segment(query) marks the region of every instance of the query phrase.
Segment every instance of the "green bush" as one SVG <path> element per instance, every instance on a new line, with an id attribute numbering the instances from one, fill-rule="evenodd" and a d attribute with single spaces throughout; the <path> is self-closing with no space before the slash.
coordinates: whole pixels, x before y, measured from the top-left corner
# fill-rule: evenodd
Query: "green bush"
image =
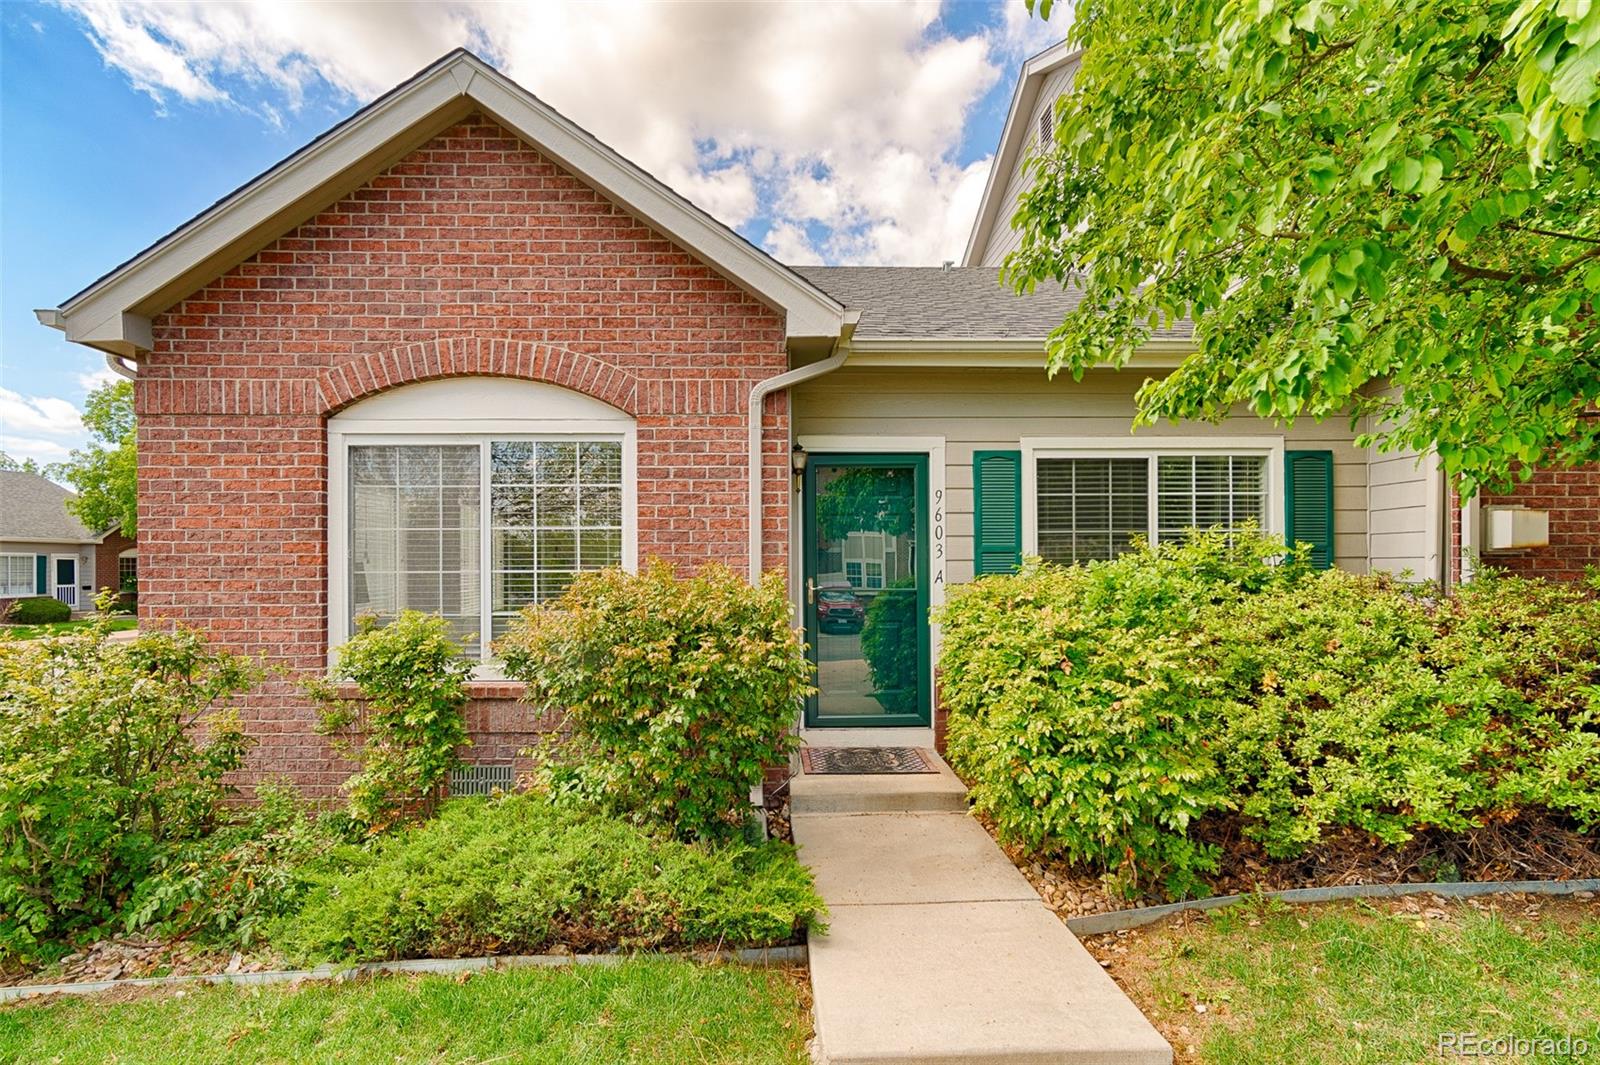
<path id="1" fill-rule="evenodd" d="M 945 610 L 943 668 L 951 763 L 973 783 L 973 799 L 1008 838 L 1112 874 L 1130 892 L 1158 885 L 1170 895 L 1202 891 L 1217 851 L 1202 844 L 1195 823 L 1208 815 L 1232 813 L 1272 857 L 1302 855 L 1334 828 L 1355 828 L 1394 844 L 1422 831 L 1462 832 L 1527 812 L 1550 811 L 1590 830 L 1600 823 L 1600 602 L 1576 589 L 1505 577 L 1484 577 L 1444 602 L 1390 579 L 1271 563 L 1282 548 L 1266 540 L 1195 533 L 1186 541 L 1079 568 L 1040 566 L 954 590 Z"/>
<path id="2" fill-rule="evenodd" d="M 15 600 L 6 618 L 7 623 L 33 625 L 58 623 L 70 620 L 72 612 L 70 607 L 53 597 L 41 596 Z"/>
<path id="3" fill-rule="evenodd" d="M 154 871 L 137 885 L 122 920 L 127 930 L 151 929 L 163 935 L 193 937 L 202 942 L 248 949 L 261 943 L 270 921 L 296 912 L 311 884 L 305 869 L 338 845 L 351 841 L 351 821 L 339 812 L 316 812 L 287 784 L 265 783 L 256 789 L 255 802 L 238 808 L 209 834 L 176 847 L 157 861 Z"/>
<path id="4" fill-rule="evenodd" d="M 885 710 L 891 713 L 901 713 L 913 710 L 916 691 L 919 648 L 917 633 L 918 596 L 914 579 L 905 579 L 874 595 L 866 609 L 861 636 L 862 654 L 868 665 L 874 689 Z"/>
<path id="5" fill-rule="evenodd" d="M 1484 576 L 1442 603 L 1388 579 L 1330 571 L 1298 588 L 1247 600 L 1207 618 L 1197 664 L 1212 687 L 1200 709 L 1229 790 L 1245 818 L 1245 831 L 1276 858 L 1301 855 L 1334 826 L 1354 827 L 1396 845 L 1427 829 L 1459 834 L 1533 808 L 1565 816 L 1586 831 L 1600 825 L 1600 603 L 1573 588 L 1501 576 Z"/>
<path id="6" fill-rule="evenodd" d="M 362 618 L 355 636 L 338 649 L 330 676 L 306 683 L 307 692 L 323 707 L 318 730 L 335 738 L 336 746 L 360 764 L 360 770 L 345 782 L 352 817 L 378 832 L 409 815 L 430 808 L 452 769 L 460 763 L 459 748 L 470 743 L 463 717 L 473 667 L 450 636 L 448 625 L 440 616 L 405 610 L 386 625 L 373 618 Z M 360 690 L 360 699 L 341 698 L 336 685 L 348 681 Z"/>
<path id="7" fill-rule="evenodd" d="M 993 818 L 1003 838 L 1117 874 L 1130 889 L 1158 882 L 1171 894 L 1195 890 L 1197 874 L 1215 868 L 1215 852 L 1190 839 L 1191 822 L 1228 802 L 1202 723 L 1191 710 L 1198 693 L 1193 666 L 1195 623 L 1203 610 L 1305 578 L 1306 568 L 1297 562 L 1274 566 L 1283 545 L 1246 535 L 1231 542 L 1218 534 L 1197 534 L 1188 540 L 1123 555 L 1115 561 L 1078 567 L 1049 566 L 1033 560 L 1018 574 L 990 576 L 952 590 L 938 617 L 943 626 L 942 693 L 950 714 L 947 741 L 951 765 L 970 782 L 974 806 Z"/>
<path id="8" fill-rule="evenodd" d="M 80 632 L 52 641 L 0 642 L 0 957 L 30 963 L 60 952 L 66 938 L 97 931 L 121 915 L 131 893 L 163 857 L 177 846 L 203 837 L 217 823 L 230 790 L 223 776 L 241 765 L 247 742 L 227 702 L 253 685 L 258 673 L 251 660 L 209 648 L 201 635 L 190 631 L 144 632 L 129 643 L 107 641 L 107 621 L 98 621 Z"/>
<path id="9" fill-rule="evenodd" d="M 784 763 L 794 742 L 790 734 L 809 674 L 781 575 L 770 575 L 756 588 L 723 566 L 709 566 L 693 578 L 678 578 L 667 564 L 655 560 L 636 575 L 610 569 L 581 575 L 559 600 L 526 609 L 497 646 L 509 675 L 527 683 L 529 701 L 565 712 L 571 739 L 550 752 L 541 778 L 551 791 L 588 800 L 642 823 L 663 823 L 683 838 L 725 838 L 737 831 L 749 812 L 749 791 L 761 781 L 764 766 Z"/>
<path id="10" fill-rule="evenodd" d="M 352 847 L 330 853 L 300 913 L 279 923 L 273 943 L 294 957 L 363 960 L 384 958 L 542 952 L 558 945 L 580 951 L 612 947 L 661 948 L 695 945 L 735 947 L 787 942 L 823 911 L 808 874 L 788 845 L 772 842 L 714 847 L 679 842 L 613 818 L 527 794 L 491 799 L 448 799 L 434 821 L 395 833 L 364 850 Z"/>

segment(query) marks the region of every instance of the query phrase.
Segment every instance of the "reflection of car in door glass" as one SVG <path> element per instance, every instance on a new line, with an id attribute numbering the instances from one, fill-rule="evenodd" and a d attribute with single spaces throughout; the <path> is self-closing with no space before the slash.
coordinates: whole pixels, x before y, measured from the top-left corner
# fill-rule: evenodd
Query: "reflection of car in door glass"
<path id="1" fill-rule="evenodd" d="M 819 628 L 823 631 L 859 632 L 864 624 L 865 610 L 861 600 L 848 588 L 826 587 L 817 592 L 817 618 Z"/>

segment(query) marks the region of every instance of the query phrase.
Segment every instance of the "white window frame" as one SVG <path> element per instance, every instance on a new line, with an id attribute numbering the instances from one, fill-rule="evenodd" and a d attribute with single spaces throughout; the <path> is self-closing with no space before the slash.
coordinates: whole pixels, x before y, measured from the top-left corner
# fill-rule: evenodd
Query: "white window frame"
<path id="1" fill-rule="evenodd" d="M 503 674 L 488 652 L 492 625 L 492 560 L 488 447 L 492 441 L 566 442 L 608 440 L 622 443 L 622 569 L 637 572 L 637 431 L 632 421 L 575 419 L 491 420 L 466 422 L 455 420 L 362 421 L 357 428 L 345 429 L 329 422 L 329 466 L 328 547 L 329 565 L 328 660 L 331 666 L 337 648 L 350 638 L 349 597 L 349 450 L 352 446 L 479 444 L 482 457 L 479 470 L 480 500 L 480 622 L 480 661 L 474 675 L 479 679 L 501 679 Z M 462 432 L 464 424 L 471 424 L 471 432 Z"/>
<path id="2" fill-rule="evenodd" d="M 1164 437 L 1139 440 L 1084 437 L 1023 437 L 1020 442 L 1022 461 L 1022 554 L 1038 555 L 1038 499 L 1037 476 L 1039 459 L 1112 459 L 1145 458 L 1149 463 L 1147 519 L 1147 537 L 1150 543 L 1157 543 L 1159 521 L 1157 460 L 1164 456 L 1265 456 L 1264 485 L 1266 492 L 1266 514 L 1262 530 L 1269 535 L 1283 535 L 1285 439 L 1281 436 L 1241 436 L 1237 437 Z"/>
<path id="3" fill-rule="evenodd" d="M 26 590 L 20 593 L 11 592 L 8 586 L 0 583 L 0 598 L 31 598 L 37 594 L 36 579 L 37 556 L 33 553 L 8 552 L 0 554 L 0 562 L 4 562 L 8 571 L 11 559 L 25 559 L 27 569 Z M 5 572 L 0 570 L 0 577 L 5 576 Z"/>

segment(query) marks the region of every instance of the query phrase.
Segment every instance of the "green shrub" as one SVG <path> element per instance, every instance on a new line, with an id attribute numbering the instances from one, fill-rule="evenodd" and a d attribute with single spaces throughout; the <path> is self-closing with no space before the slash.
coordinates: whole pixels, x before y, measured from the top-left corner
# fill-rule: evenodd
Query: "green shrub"
<path id="1" fill-rule="evenodd" d="M 99 929 L 119 916 L 131 893 L 159 860 L 176 846 L 203 837 L 217 822 L 229 790 L 223 776 L 241 765 L 247 742 L 227 701 L 253 686 L 258 672 L 249 659 L 209 648 L 201 635 L 190 631 L 144 632 L 129 643 L 107 641 L 107 621 L 100 621 L 77 633 L 52 641 L 0 642 L 0 956 L 28 963 L 61 951 L 61 940 Z"/>
<path id="2" fill-rule="evenodd" d="M 360 764 L 360 770 L 345 782 L 353 818 L 379 832 L 411 813 L 428 809 L 459 759 L 459 748 L 470 743 L 463 717 L 473 667 L 450 636 L 447 622 L 437 616 L 406 610 L 385 625 L 372 618 L 361 619 L 356 635 L 338 649 L 330 677 L 309 682 L 306 690 L 323 707 L 318 730 L 335 738 L 336 746 Z M 341 698 L 336 687 L 339 682 L 353 683 L 360 692 L 360 699 Z"/>
<path id="3" fill-rule="evenodd" d="M 7 623 L 33 625 L 58 623 L 70 620 L 72 612 L 69 606 L 53 597 L 40 596 L 15 600 L 6 618 Z"/>
<path id="4" fill-rule="evenodd" d="M 1583 830 L 1600 825 L 1600 603 L 1571 588 L 1506 577 L 1484 576 L 1441 603 L 1383 577 L 1362 577 L 1331 570 L 1301 587 L 1244 601 L 1207 617 L 1196 668 L 1211 682 L 1210 700 L 1199 708 L 1228 787 L 1245 817 L 1245 831 L 1274 856 L 1297 856 L 1318 843 L 1332 826 L 1354 827 L 1395 845 L 1426 829 L 1459 834 L 1534 808 L 1568 816 Z"/>
<path id="5" fill-rule="evenodd" d="M 1130 892 L 1158 885 L 1168 894 L 1200 893 L 1217 856 L 1194 829 L 1207 815 L 1234 814 L 1271 857 L 1301 856 L 1335 828 L 1358 829 L 1383 842 L 1400 843 L 1423 831 L 1459 833 L 1528 813 L 1554 813 L 1587 830 L 1600 824 L 1600 602 L 1578 589 L 1488 575 L 1443 601 L 1386 577 L 1310 571 L 1296 560 L 1274 566 L 1272 541 L 1196 533 L 1186 541 L 1079 568 L 1033 565 L 1017 576 L 989 577 L 953 592 L 944 613 L 943 672 L 952 765 L 972 782 L 973 799 L 1007 838 L 1111 874 Z"/>
<path id="6" fill-rule="evenodd" d="M 794 742 L 790 733 L 809 675 L 781 575 L 772 574 L 755 588 L 723 566 L 709 566 L 693 578 L 678 578 L 667 564 L 655 560 L 635 576 L 613 569 L 582 574 L 559 600 L 526 609 L 497 646 L 509 675 L 527 683 L 529 700 L 565 712 L 572 739 L 551 752 L 541 778 L 554 792 L 578 796 L 639 822 L 666 824 L 682 838 L 725 838 L 738 830 L 749 810 L 748 792 L 761 781 L 764 766 L 784 763 Z"/>
<path id="7" fill-rule="evenodd" d="M 256 789 L 255 802 L 239 807 L 209 834 L 181 845 L 159 859 L 152 873 L 138 884 L 123 916 L 126 930 L 151 929 L 166 936 L 193 936 L 202 942 L 247 948 L 259 945 L 271 920 L 296 912 L 311 884 L 305 869 L 340 843 L 350 842 L 350 821 L 340 813 L 317 813 L 287 784 L 265 783 Z"/>
<path id="8" fill-rule="evenodd" d="M 392 834 L 364 850 L 352 847 L 330 853 L 301 912 L 279 924 L 273 942 L 294 957 L 360 959 L 540 952 L 559 945 L 580 951 L 611 947 L 656 948 L 696 945 L 736 947 L 787 942 L 823 909 L 808 874 L 785 843 L 710 845 L 678 842 L 613 818 L 529 794 L 492 799 L 448 799 L 433 821 Z"/>
<path id="9" fill-rule="evenodd" d="M 916 692 L 919 651 L 917 632 L 918 597 L 914 579 L 906 579 L 873 596 L 866 610 L 861 635 L 862 654 L 868 665 L 874 690 L 888 713 L 902 713 L 912 710 Z"/>
<path id="10" fill-rule="evenodd" d="M 1197 889 L 1196 874 L 1215 868 L 1215 851 L 1193 842 L 1187 831 L 1196 818 L 1228 803 L 1202 723 L 1191 710 L 1199 693 L 1192 667 L 1196 618 L 1214 603 L 1235 603 L 1248 593 L 1302 580 L 1307 570 L 1299 564 L 1272 565 L 1283 552 L 1281 543 L 1246 535 L 1231 542 L 1219 534 L 1196 534 L 1188 540 L 1123 555 L 1115 561 L 1072 568 L 1030 563 L 1018 574 L 990 576 L 954 589 L 938 617 L 943 626 L 942 693 L 949 712 L 948 753 L 952 766 L 970 782 L 974 806 L 994 819 L 1002 837 L 1118 875 L 1130 889 L 1156 882 L 1175 895 Z"/>

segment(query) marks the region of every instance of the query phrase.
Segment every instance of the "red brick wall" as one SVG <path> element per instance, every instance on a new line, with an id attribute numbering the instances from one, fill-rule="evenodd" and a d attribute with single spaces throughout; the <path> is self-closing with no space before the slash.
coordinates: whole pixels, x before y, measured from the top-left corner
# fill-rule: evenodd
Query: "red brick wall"
<path id="1" fill-rule="evenodd" d="M 120 591 L 119 558 L 122 552 L 136 547 L 135 542 L 118 531 L 112 531 L 105 536 L 95 550 L 95 571 L 96 595 L 101 590 L 107 588 Z"/>
<path id="2" fill-rule="evenodd" d="M 1600 464 L 1585 467 L 1538 471 L 1513 493 L 1502 495 L 1484 494 L 1483 505 L 1519 504 L 1533 509 L 1548 510 L 1550 517 L 1550 542 L 1548 546 L 1511 552 L 1484 553 L 1480 559 L 1484 564 L 1526 576 L 1573 582 L 1584 579 L 1586 566 L 1600 566 Z"/>
<path id="3" fill-rule="evenodd" d="M 746 565 L 744 406 L 752 383 L 787 368 L 782 317 L 499 127 L 476 118 L 453 128 L 154 321 L 155 348 L 140 364 L 140 616 L 200 626 L 220 640 L 296 672 L 319 669 L 327 653 L 326 414 L 356 398 L 415 380 L 469 373 L 529 377 L 583 390 L 636 414 L 638 429 L 639 557 L 662 556 L 686 571 L 710 560 Z M 285 774 L 324 795 L 349 771 L 312 731 L 313 712 L 290 678 L 271 681 L 242 708 L 249 729 L 259 740 L 250 775 Z M 765 564 L 778 569 L 787 563 L 787 403 L 775 396 L 767 408 Z M 480 744 L 474 756 L 510 750 L 539 731 L 534 713 L 492 686 L 468 714 Z"/>

